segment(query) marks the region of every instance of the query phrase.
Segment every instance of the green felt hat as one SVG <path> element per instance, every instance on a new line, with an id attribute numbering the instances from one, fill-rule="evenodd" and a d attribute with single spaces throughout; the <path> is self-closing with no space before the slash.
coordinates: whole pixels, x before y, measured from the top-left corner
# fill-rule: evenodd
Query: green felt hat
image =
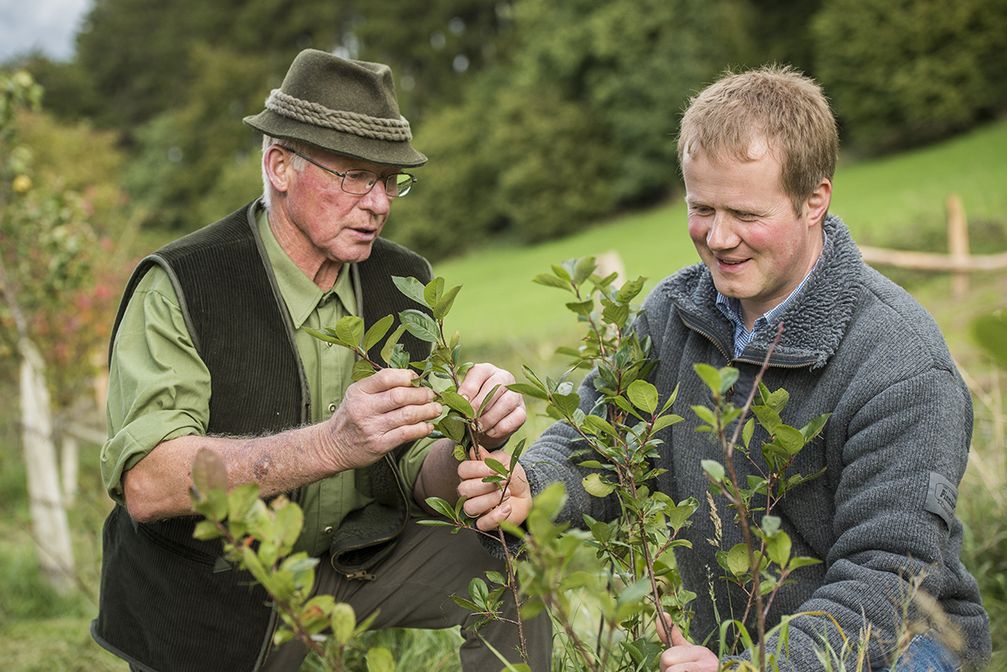
<path id="1" fill-rule="evenodd" d="M 380 164 L 408 167 L 422 166 L 428 159 L 410 145 L 411 133 L 408 121 L 400 114 L 395 94 L 391 70 L 387 65 L 340 58 L 324 51 L 309 49 L 298 54 L 291 65 L 279 89 L 274 89 L 265 102 L 265 110 L 256 115 L 243 118 L 244 123 L 265 134 L 276 138 L 297 140 L 340 154 Z"/>

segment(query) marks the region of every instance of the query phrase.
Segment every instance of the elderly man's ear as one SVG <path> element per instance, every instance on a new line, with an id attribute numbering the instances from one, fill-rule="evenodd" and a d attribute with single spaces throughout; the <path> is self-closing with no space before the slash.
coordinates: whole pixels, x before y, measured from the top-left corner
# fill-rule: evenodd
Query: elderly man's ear
<path id="1" fill-rule="evenodd" d="M 274 144 L 269 146 L 263 154 L 263 168 L 273 188 L 280 193 L 287 192 L 293 170 L 291 154 L 278 145 Z"/>

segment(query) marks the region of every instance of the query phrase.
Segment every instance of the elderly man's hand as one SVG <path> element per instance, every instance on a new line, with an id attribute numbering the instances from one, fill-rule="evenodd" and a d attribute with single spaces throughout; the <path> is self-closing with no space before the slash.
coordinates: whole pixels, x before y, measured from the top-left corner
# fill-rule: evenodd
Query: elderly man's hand
<path id="1" fill-rule="evenodd" d="M 434 430 L 431 421 L 437 418 L 443 407 L 434 401 L 434 392 L 428 388 L 411 386 L 416 376 L 414 372 L 402 369 L 384 369 L 349 386 L 340 405 L 328 421 L 319 425 L 321 433 L 320 442 L 322 458 L 336 472 L 368 466 L 399 445 L 427 436 Z"/>
<path id="2" fill-rule="evenodd" d="M 466 498 L 463 508 L 466 514 L 477 518 L 476 527 L 484 531 L 495 530 L 505 519 L 516 525 L 522 524 L 527 517 L 532 505 L 532 496 L 526 475 L 520 463 L 514 463 L 509 484 L 501 497 L 500 485 L 492 482 L 486 483 L 483 479 L 497 474 L 484 461 L 488 456 L 506 465 L 511 465 L 511 456 L 502 450 L 492 453 L 480 450 L 480 459 L 463 461 L 458 466 L 458 474 L 460 481 L 457 490 L 459 496 Z"/>
<path id="3" fill-rule="evenodd" d="M 473 366 L 467 373 L 457 392 L 469 400 L 474 410 L 478 411 L 485 398 L 499 385 L 492 398 L 477 419 L 480 429 L 477 439 L 479 445 L 490 450 L 497 448 L 505 443 L 510 436 L 522 426 L 527 418 L 523 398 L 520 394 L 508 390 L 506 386 L 515 382 L 514 376 L 509 372 L 487 363 L 481 363 Z"/>
<path id="4" fill-rule="evenodd" d="M 683 635 L 679 628 L 672 624 L 670 642 L 662 625 L 662 621 L 658 618 L 657 623 L 658 634 L 662 642 L 670 646 L 663 653 L 660 659 L 660 672 L 716 672 L 719 668 L 719 658 L 708 648 L 690 643 Z M 670 616 L 665 612 L 665 619 L 670 623 Z"/>

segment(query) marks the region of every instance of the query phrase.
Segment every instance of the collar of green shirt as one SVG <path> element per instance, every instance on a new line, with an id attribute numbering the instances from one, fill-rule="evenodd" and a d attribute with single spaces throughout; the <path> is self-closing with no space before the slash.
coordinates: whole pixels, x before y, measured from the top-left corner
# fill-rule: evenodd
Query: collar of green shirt
<path id="1" fill-rule="evenodd" d="M 333 295 L 341 302 L 347 315 L 357 315 L 357 308 L 351 278 L 353 274 L 349 265 L 344 265 L 333 288 L 328 291 L 323 291 L 299 269 L 282 248 L 269 227 L 267 211 L 263 208 L 257 211 L 256 221 L 261 239 L 274 273 L 279 290 L 295 329 L 299 329 L 308 317 L 321 302 L 329 300 Z"/>

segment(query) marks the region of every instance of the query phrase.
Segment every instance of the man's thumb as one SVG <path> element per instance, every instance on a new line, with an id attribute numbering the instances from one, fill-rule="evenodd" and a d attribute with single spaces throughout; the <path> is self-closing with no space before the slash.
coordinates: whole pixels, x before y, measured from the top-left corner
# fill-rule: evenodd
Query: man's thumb
<path id="1" fill-rule="evenodd" d="M 677 626 L 673 625 L 671 635 L 671 645 L 672 647 L 676 646 L 689 645 L 691 644 L 683 635 L 681 631 Z"/>

